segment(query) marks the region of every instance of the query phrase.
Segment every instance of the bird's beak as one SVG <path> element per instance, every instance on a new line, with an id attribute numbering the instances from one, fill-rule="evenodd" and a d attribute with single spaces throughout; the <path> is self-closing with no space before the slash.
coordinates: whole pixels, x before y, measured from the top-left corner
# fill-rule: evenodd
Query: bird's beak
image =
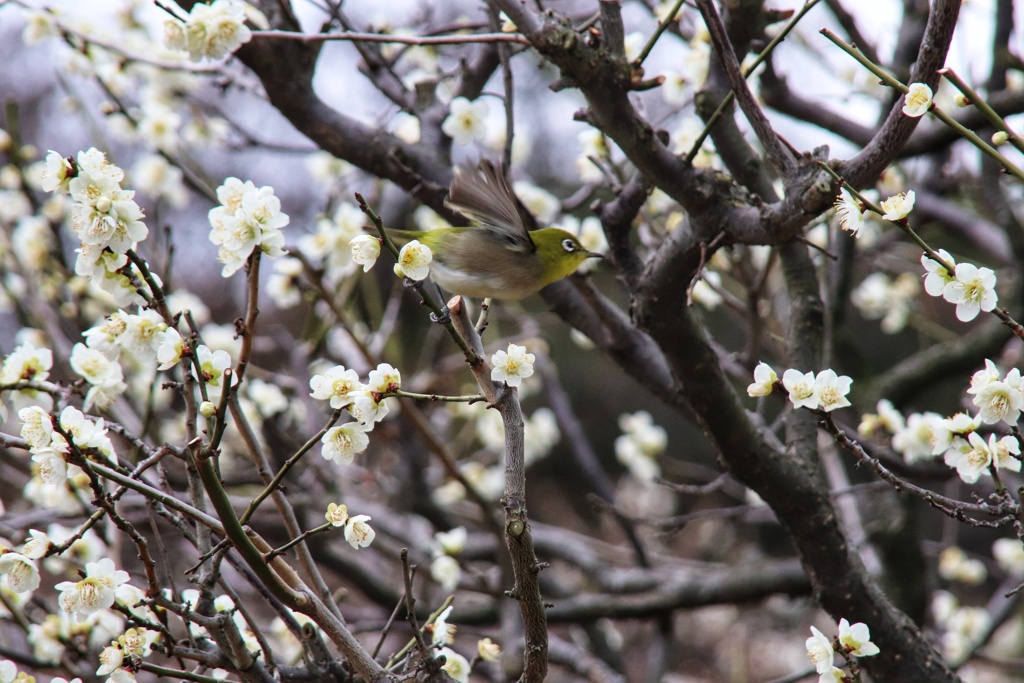
<path id="1" fill-rule="evenodd" d="M 587 258 L 595 258 L 604 259 L 605 257 L 604 255 L 596 252 L 590 251 L 588 251 L 586 257 Z"/>

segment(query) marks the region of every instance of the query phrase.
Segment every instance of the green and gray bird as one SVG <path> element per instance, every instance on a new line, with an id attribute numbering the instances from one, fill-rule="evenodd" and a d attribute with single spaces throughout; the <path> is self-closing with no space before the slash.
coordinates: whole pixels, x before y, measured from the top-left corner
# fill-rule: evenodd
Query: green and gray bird
<path id="1" fill-rule="evenodd" d="M 451 293 L 475 298 L 522 299 L 571 274 L 588 258 L 601 256 L 585 249 L 573 234 L 558 228 L 528 229 L 537 223 L 515 196 L 503 172 L 490 161 L 482 159 L 476 166 L 456 168 L 446 205 L 480 224 L 472 227 L 452 227 L 423 231 L 388 230 L 400 244 L 415 239 L 429 247 L 433 254 L 429 274 L 440 286 Z"/>

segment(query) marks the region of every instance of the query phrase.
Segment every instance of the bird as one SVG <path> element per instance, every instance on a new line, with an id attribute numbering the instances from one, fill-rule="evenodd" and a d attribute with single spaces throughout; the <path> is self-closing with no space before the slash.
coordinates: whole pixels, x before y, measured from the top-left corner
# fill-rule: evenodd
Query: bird
<path id="1" fill-rule="evenodd" d="M 435 282 L 450 293 L 467 297 L 517 300 L 526 298 L 548 285 L 572 274 L 586 259 L 602 255 L 587 250 L 574 235 L 560 228 L 550 227 L 535 229 L 537 222 L 515 196 L 504 173 L 491 160 L 483 159 L 475 164 L 456 167 L 445 205 L 477 223 L 469 227 L 449 227 L 423 231 L 387 230 L 390 235 L 403 244 L 415 239 L 430 248 L 434 258 L 430 264 L 430 275 Z"/>

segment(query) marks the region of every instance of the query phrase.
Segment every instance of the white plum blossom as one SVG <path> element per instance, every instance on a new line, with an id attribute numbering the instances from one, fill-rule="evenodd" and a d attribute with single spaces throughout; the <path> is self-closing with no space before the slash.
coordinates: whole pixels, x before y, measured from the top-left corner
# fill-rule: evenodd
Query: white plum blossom
<path id="1" fill-rule="evenodd" d="M 321 439 L 322 449 L 322 456 L 326 459 L 347 464 L 352 462 L 355 455 L 364 451 L 369 444 L 369 439 L 366 426 L 359 422 L 350 422 L 330 428 Z"/>
<path id="2" fill-rule="evenodd" d="M 925 253 L 921 258 L 922 264 L 926 271 L 924 282 L 925 291 L 930 295 L 936 297 L 943 296 L 946 285 L 955 280 L 955 275 L 947 271 L 945 267 Z M 945 250 L 940 249 L 935 253 L 955 269 L 956 263 L 952 256 Z"/>
<path id="3" fill-rule="evenodd" d="M 698 280 L 694 284 L 691 291 L 693 301 L 710 310 L 714 309 L 725 300 L 719 292 L 722 285 L 721 275 L 716 271 L 709 269 L 705 269 Z M 584 264 L 592 262 L 588 261 Z"/>
<path id="4" fill-rule="evenodd" d="M 454 607 L 450 606 L 440 612 L 434 620 L 429 626 L 431 634 L 431 641 L 433 645 L 449 645 L 453 643 L 458 628 L 453 624 L 448 623 L 448 619 Z"/>
<path id="5" fill-rule="evenodd" d="M 843 618 L 839 621 L 838 636 L 839 642 L 849 654 L 859 657 L 874 656 L 880 652 L 879 647 L 870 641 L 870 634 L 868 626 L 863 623 L 856 623 L 851 625 L 847 619 Z"/>
<path id="6" fill-rule="evenodd" d="M 174 19 L 166 19 L 164 26 L 164 44 L 169 48 L 175 50 L 188 51 L 191 61 L 199 61 L 204 58 L 219 59 L 233 52 L 252 38 L 251 30 L 245 24 L 247 13 L 246 3 L 235 0 L 214 0 L 213 4 L 196 3 L 185 22 Z"/>
<path id="7" fill-rule="evenodd" d="M 947 418 L 935 427 L 932 439 L 933 443 L 933 455 L 940 455 L 950 448 L 954 439 L 958 436 L 965 440 L 967 435 L 977 430 L 982 423 L 979 417 L 974 417 L 962 412 Z"/>
<path id="8" fill-rule="evenodd" d="M 382 420 L 388 415 L 390 408 L 387 401 L 378 393 L 368 388 L 364 387 L 352 392 L 352 401 L 348 408 L 348 412 L 358 421 L 367 426 L 367 430 L 372 429 L 373 424 Z"/>
<path id="9" fill-rule="evenodd" d="M 210 210 L 208 216 L 211 227 L 210 238 L 212 243 L 219 246 L 218 259 L 224 266 L 221 276 L 228 277 L 244 265 L 249 256 L 257 247 L 269 257 L 278 257 L 284 254 L 284 235 L 281 229 L 290 222 L 289 216 L 281 211 L 280 200 L 274 194 L 273 188 L 266 186 L 257 188 L 252 182 L 230 177 L 216 192 L 221 205 Z"/>
<path id="10" fill-rule="evenodd" d="M 45 159 L 45 166 L 42 175 L 41 189 L 46 192 L 61 194 L 68 194 L 70 181 L 74 178 L 75 170 L 71 163 L 64 157 L 56 151 L 50 150 Z"/>
<path id="11" fill-rule="evenodd" d="M 939 576 L 948 581 L 956 581 L 970 585 L 979 585 L 984 582 L 987 577 L 987 570 L 984 564 L 979 560 L 968 557 L 964 550 L 956 546 L 950 546 L 941 550 L 937 567 Z"/>
<path id="12" fill-rule="evenodd" d="M 619 417 L 618 424 L 624 433 L 616 438 L 614 445 L 617 460 L 628 468 L 635 478 L 646 481 L 651 481 L 661 474 L 656 458 L 666 450 L 668 438 L 666 430 L 653 422 L 652 416 L 646 410 L 631 414 L 624 414 Z"/>
<path id="13" fill-rule="evenodd" d="M 526 421 L 524 425 L 524 461 L 527 467 L 547 455 L 560 440 L 561 436 L 556 417 L 550 409 L 542 407 L 536 410 Z"/>
<path id="14" fill-rule="evenodd" d="M 846 683 L 848 680 L 846 673 L 840 668 L 832 666 L 828 670 L 819 675 L 818 683 Z"/>
<path id="15" fill-rule="evenodd" d="M 367 515 L 357 515 L 349 518 L 345 526 L 345 539 L 354 548 L 368 547 L 373 541 L 375 537 L 375 531 L 366 523 L 372 518 Z"/>
<path id="16" fill-rule="evenodd" d="M 342 366 L 334 366 L 321 375 L 315 375 L 311 378 L 309 383 L 312 390 L 311 397 L 320 400 L 329 400 L 332 408 L 339 409 L 350 405 L 354 399 L 353 392 L 363 388 L 356 371 Z"/>
<path id="17" fill-rule="evenodd" d="M 76 582 L 65 581 L 56 585 L 56 589 L 61 591 L 58 601 L 63 611 L 70 613 L 77 621 L 92 614 L 98 610 L 107 609 L 113 605 L 115 597 L 115 590 L 129 580 L 128 572 L 117 570 L 112 559 L 104 558 L 86 565 L 86 578 Z"/>
<path id="18" fill-rule="evenodd" d="M 368 272 L 376 262 L 380 254 L 381 244 L 378 238 L 368 235 L 360 235 L 353 238 L 349 244 L 352 255 L 353 262 L 362 267 L 364 272 Z"/>
<path id="19" fill-rule="evenodd" d="M 988 383 L 1000 380 L 1001 374 L 994 362 L 986 358 L 984 368 L 973 373 L 970 383 L 970 387 L 967 391 L 968 394 L 978 394 Z"/>
<path id="20" fill-rule="evenodd" d="M 484 638 L 478 641 L 477 649 L 478 655 L 482 661 L 494 662 L 498 661 L 501 655 L 501 649 L 499 645 L 495 643 L 489 638 Z"/>
<path id="21" fill-rule="evenodd" d="M 865 414 L 858 429 L 859 434 L 868 438 L 879 428 L 891 434 L 895 434 L 905 428 L 906 424 L 903 414 L 894 407 L 890 400 L 880 399 L 876 405 L 877 414 Z"/>
<path id="22" fill-rule="evenodd" d="M 284 309 L 294 307 L 302 301 L 302 290 L 299 283 L 304 267 L 301 261 L 296 258 L 285 258 L 274 262 L 273 273 L 266 284 L 266 291 L 278 308 Z"/>
<path id="23" fill-rule="evenodd" d="M 231 367 L 231 357 L 226 351 L 222 350 L 213 351 L 205 345 L 199 345 L 196 349 L 196 357 L 203 380 L 208 387 L 221 388 L 223 376 L 225 370 Z"/>
<path id="24" fill-rule="evenodd" d="M 966 446 L 958 447 L 955 440 L 954 446 L 946 452 L 944 459 L 948 466 L 956 468 L 958 474 L 965 483 L 976 483 L 982 474 L 989 474 L 989 467 L 1002 461 L 1002 466 L 1019 472 L 1021 465 L 1020 461 L 1012 457 L 1011 453 L 1019 453 L 1019 447 L 1014 437 L 1007 436 L 997 441 L 996 434 L 990 435 L 988 442 L 976 432 L 971 432 L 967 438 Z"/>
<path id="25" fill-rule="evenodd" d="M 180 361 L 184 353 L 186 347 L 186 343 L 176 329 L 168 327 L 156 335 L 157 350 L 156 355 L 156 359 L 159 364 L 157 370 L 168 370 Z"/>
<path id="26" fill-rule="evenodd" d="M 54 432 L 52 419 L 48 412 L 39 406 L 30 406 L 19 410 L 18 415 L 22 422 L 21 435 L 29 444 L 31 448 L 42 448 L 50 445 L 52 436 Z"/>
<path id="27" fill-rule="evenodd" d="M 29 533 L 30 537 L 23 545 L 21 552 L 24 556 L 34 560 L 43 558 L 52 544 L 46 533 L 30 528 Z"/>
<path id="28" fill-rule="evenodd" d="M 972 387 L 968 393 L 974 393 L 973 402 L 979 409 L 978 418 L 985 424 L 994 424 L 1001 421 L 1013 426 L 1017 424 L 1021 412 L 1024 408 L 1024 394 L 1021 390 L 1021 377 L 1019 369 L 1013 368 L 1007 374 L 1005 378 L 1001 380 L 997 379 L 985 382 L 976 388 Z"/>
<path id="29" fill-rule="evenodd" d="M 6 576 L 6 586 L 15 593 L 33 592 L 40 584 L 40 577 L 38 569 L 32 559 L 22 554 L 11 551 L 0 553 L 0 575 Z"/>
<path id="30" fill-rule="evenodd" d="M 349 202 L 340 202 L 331 218 L 321 217 L 316 222 L 316 232 L 304 235 L 299 240 L 298 245 L 303 254 L 315 262 L 323 263 L 325 276 L 329 282 L 336 282 L 355 271 L 356 263 L 353 256 L 352 241 L 360 237 L 370 237 L 362 233 L 367 217 L 357 206 Z"/>
<path id="31" fill-rule="evenodd" d="M 491 376 L 492 381 L 499 382 L 504 382 L 511 387 L 517 387 L 521 385 L 523 379 L 532 375 L 534 371 L 533 365 L 535 361 L 535 355 L 527 352 L 525 347 L 510 343 L 507 350 L 500 350 L 494 353 L 491 358 L 492 367 Z"/>
<path id="32" fill-rule="evenodd" d="M 142 310 L 138 315 L 130 314 L 125 316 L 126 328 L 122 336 L 118 338 L 119 345 L 136 359 L 147 364 L 155 359 L 160 342 L 158 335 L 167 329 L 167 325 L 159 313 L 153 310 Z"/>
<path id="33" fill-rule="evenodd" d="M 401 248 L 395 270 L 397 274 L 418 282 L 428 277 L 430 264 L 433 258 L 430 248 L 416 240 L 412 240 Z"/>
<path id="34" fill-rule="evenodd" d="M 449 555 L 456 555 L 460 553 L 464 550 L 468 537 L 468 533 L 465 527 L 459 526 L 447 531 L 441 531 L 434 534 L 433 541 L 436 548 L 435 552 L 438 552 Z"/>
<path id="35" fill-rule="evenodd" d="M 470 671 L 470 665 L 467 659 L 448 647 L 443 647 L 438 651 L 437 656 L 444 656 L 446 660 L 443 668 L 450 677 L 459 683 L 468 683 Z"/>
<path id="36" fill-rule="evenodd" d="M 915 201 L 915 194 L 913 190 L 912 190 L 892 196 L 881 202 L 881 207 L 884 212 L 882 216 L 883 220 L 895 221 L 899 221 L 905 218 L 912 211 Z"/>
<path id="37" fill-rule="evenodd" d="M 1024 545 L 1018 538 L 1002 538 L 997 540 L 993 543 L 992 550 L 992 554 L 998 565 L 1009 574 L 1016 576 L 1024 575 Z"/>
<path id="38" fill-rule="evenodd" d="M 182 120 L 179 113 L 163 102 L 151 100 L 144 100 L 139 108 L 137 131 L 140 137 L 156 149 L 172 151 L 177 148 L 180 138 L 178 133 Z"/>
<path id="39" fill-rule="evenodd" d="M 23 381 L 45 381 L 49 375 L 49 371 L 52 367 L 52 350 L 45 348 L 36 348 L 32 343 L 25 343 L 18 346 L 4 358 L 3 364 L 0 368 L 0 384 L 11 384 Z"/>
<path id="40" fill-rule="evenodd" d="M 1019 443 L 1016 437 L 1011 435 L 1003 436 L 997 440 L 995 434 L 989 435 L 989 447 L 992 453 L 994 464 L 999 468 L 1006 469 L 1016 472 L 1020 472 L 1022 465 L 1020 458 L 1021 453 Z"/>
<path id="41" fill-rule="evenodd" d="M 449 105 L 449 114 L 442 124 L 442 131 L 453 140 L 454 144 L 461 146 L 467 145 L 474 141 L 483 141 L 487 136 L 486 118 L 488 111 L 487 101 L 481 100 L 471 101 L 464 97 L 455 97 Z"/>
<path id="42" fill-rule="evenodd" d="M 119 644 L 115 641 L 101 651 L 99 657 L 100 666 L 95 673 L 99 676 L 105 676 L 109 675 L 121 667 L 124 659 L 124 654 Z"/>
<path id="43" fill-rule="evenodd" d="M 431 578 L 440 585 L 445 592 L 451 592 L 455 590 L 459 583 L 462 573 L 458 561 L 453 557 L 449 555 L 441 555 L 431 560 L 430 570 Z"/>
<path id="44" fill-rule="evenodd" d="M 917 118 L 923 115 L 931 108 L 933 99 L 933 93 L 930 87 L 924 83 L 916 82 L 908 85 L 908 91 L 905 96 L 905 103 L 902 109 L 903 113 L 907 116 Z"/>
<path id="45" fill-rule="evenodd" d="M 326 151 L 318 150 L 311 153 L 306 157 L 305 164 L 313 180 L 328 190 L 333 188 L 342 182 L 347 182 L 351 177 L 355 169 L 353 165 L 346 161 L 336 157 Z"/>
<path id="46" fill-rule="evenodd" d="M 69 362 L 73 370 L 91 385 L 82 407 L 88 411 L 93 406 L 102 409 L 106 408 L 120 395 L 126 390 L 127 386 L 123 380 L 123 370 L 117 362 L 111 360 L 101 352 L 90 348 L 80 343 L 75 343 Z"/>
<path id="47" fill-rule="evenodd" d="M 383 394 L 400 390 L 401 386 L 401 377 L 399 371 L 389 364 L 385 363 L 380 363 L 377 368 L 369 372 L 366 387 L 369 391 Z"/>
<path id="48" fill-rule="evenodd" d="M 815 389 L 815 376 L 813 372 L 804 373 L 794 369 L 788 369 L 783 375 L 782 382 L 789 395 L 789 399 L 793 404 L 795 408 L 805 407 L 811 409 L 817 409 L 819 405 L 819 398 Z"/>
<path id="49" fill-rule="evenodd" d="M 103 419 L 101 418 L 94 422 L 86 417 L 82 412 L 73 406 L 67 406 L 61 413 L 59 420 L 61 426 L 80 450 L 90 455 L 100 455 L 111 460 L 114 456 L 113 446 L 107 434 L 107 430 Z"/>
<path id="50" fill-rule="evenodd" d="M 188 192 L 185 185 L 183 171 L 178 167 L 172 164 L 163 156 L 159 154 L 147 154 L 136 161 L 131 170 L 131 178 L 136 189 L 151 197 L 165 201 L 173 208 L 183 208 L 188 202 Z"/>
<path id="51" fill-rule="evenodd" d="M 852 379 L 847 376 L 838 376 L 833 369 L 827 369 L 818 373 L 815 378 L 814 389 L 820 409 L 826 412 L 830 412 L 839 408 L 850 406 L 850 402 L 846 396 L 850 390 Z"/>
<path id="52" fill-rule="evenodd" d="M 863 207 L 857 199 L 850 191 L 843 187 L 840 192 L 840 196 L 834 204 L 837 219 L 842 230 L 850 232 L 853 237 L 858 236 L 865 222 Z"/>
<path id="53" fill-rule="evenodd" d="M 892 334 L 900 331 L 905 327 L 913 305 L 913 301 L 919 290 L 917 279 L 909 273 L 903 273 L 893 280 L 883 273 L 872 273 L 861 282 L 851 293 L 851 302 L 865 318 L 870 320 L 881 319 L 881 330 L 887 334 Z"/>
<path id="54" fill-rule="evenodd" d="M 103 352 L 110 360 L 116 360 L 122 348 L 120 342 L 128 327 L 128 314 L 121 310 L 117 310 L 105 317 L 102 323 L 86 330 L 82 334 L 88 347 Z"/>
<path id="55" fill-rule="evenodd" d="M 604 174 L 600 167 L 596 165 L 592 159 L 604 160 L 610 158 L 610 152 L 607 140 L 602 132 L 595 128 L 588 127 L 577 135 L 577 139 L 582 147 L 575 163 L 581 181 L 589 183 L 600 182 L 604 180 Z"/>
<path id="56" fill-rule="evenodd" d="M 324 518 L 333 526 L 337 527 L 344 526 L 347 522 L 349 517 L 347 505 L 342 504 L 330 503 Z"/>
<path id="57" fill-rule="evenodd" d="M 247 396 L 258 408 L 262 416 L 266 417 L 286 412 L 292 406 L 289 399 L 277 384 L 256 378 L 250 378 L 247 383 Z"/>
<path id="58" fill-rule="evenodd" d="M 945 621 L 946 632 L 942 636 L 943 653 L 949 659 L 955 660 L 961 658 L 974 647 L 989 630 L 992 622 L 988 610 L 984 607 L 972 607 L 967 606 L 954 608 Z"/>
<path id="59" fill-rule="evenodd" d="M 819 674 L 824 674 L 832 668 L 834 659 L 834 649 L 831 640 L 813 626 L 810 626 L 812 636 L 806 639 L 805 644 L 806 650 L 811 663 Z"/>
<path id="60" fill-rule="evenodd" d="M 144 214 L 133 198 L 135 192 L 121 189 L 120 184 L 124 177 L 124 171 L 107 161 L 105 155 L 93 147 L 77 156 L 78 174 L 69 182 L 69 191 L 75 202 L 71 210 L 72 227 L 84 246 L 107 248 L 116 253 L 123 253 L 148 236 L 148 229 L 142 221 Z"/>
<path id="61" fill-rule="evenodd" d="M 17 665 L 12 661 L 0 659 L 0 683 L 13 683 L 16 679 L 17 673 Z"/>
<path id="62" fill-rule="evenodd" d="M 32 449 L 32 460 L 36 465 L 39 478 L 44 484 L 54 488 L 63 488 L 68 476 L 68 469 L 65 456 L 69 449 L 63 438 L 56 435 L 53 445 Z"/>
<path id="63" fill-rule="evenodd" d="M 975 319 L 980 312 L 990 312 L 995 308 L 998 298 L 995 291 L 996 279 L 995 273 L 989 268 L 980 268 L 968 263 L 960 263 L 955 266 L 955 279 L 947 283 L 943 290 L 943 297 L 946 301 L 956 304 L 956 317 L 963 322 L 968 322 Z"/>

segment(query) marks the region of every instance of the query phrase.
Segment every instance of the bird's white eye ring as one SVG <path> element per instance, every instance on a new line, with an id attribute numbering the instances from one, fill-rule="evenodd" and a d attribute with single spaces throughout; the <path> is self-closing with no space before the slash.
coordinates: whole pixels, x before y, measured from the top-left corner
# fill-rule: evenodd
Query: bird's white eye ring
<path id="1" fill-rule="evenodd" d="M 562 246 L 565 252 L 570 253 L 576 251 L 576 246 L 573 240 L 567 238 L 562 240 Z"/>

